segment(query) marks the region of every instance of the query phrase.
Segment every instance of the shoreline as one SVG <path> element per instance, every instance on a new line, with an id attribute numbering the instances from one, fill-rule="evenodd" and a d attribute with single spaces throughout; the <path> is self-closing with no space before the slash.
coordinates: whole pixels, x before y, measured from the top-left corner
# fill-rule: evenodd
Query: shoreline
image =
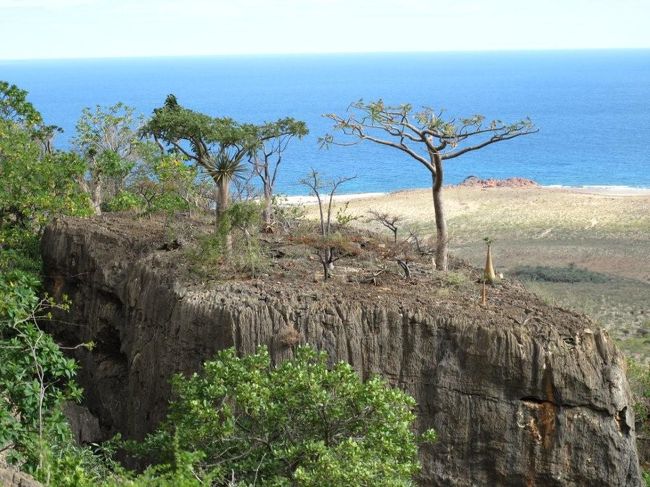
<path id="1" fill-rule="evenodd" d="M 645 196 L 650 195 L 650 187 L 638 187 L 619 185 L 593 185 L 575 186 L 553 185 L 546 186 L 540 186 L 540 188 L 551 189 L 556 189 L 585 194 L 593 194 L 611 196 Z"/>
<path id="2" fill-rule="evenodd" d="M 554 185 L 541 185 L 529 187 L 514 187 L 506 186 L 485 188 L 456 185 L 452 185 L 443 187 L 443 191 L 452 189 L 481 190 L 489 190 L 493 191 L 508 190 L 531 191 L 529 190 L 557 191 L 580 194 L 586 194 L 602 196 L 623 197 L 637 197 L 650 196 L 650 187 L 638 187 L 618 185 L 592 185 L 576 186 Z M 431 191 L 431 188 L 423 187 L 421 188 L 408 188 L 385 192 L 373 192 L 342 194 L 336 194 L 332 199 L 336 202 L 379 198 L 397 194 L 402 194 L 412 192 L 416 192 Z M 308 204 L 317 202 L 316 196 L 308 195 L 294 195 L 285 197 L 288 204 Z M 326 202 L 329 198 L 327 194 L 322 198 Z"/>

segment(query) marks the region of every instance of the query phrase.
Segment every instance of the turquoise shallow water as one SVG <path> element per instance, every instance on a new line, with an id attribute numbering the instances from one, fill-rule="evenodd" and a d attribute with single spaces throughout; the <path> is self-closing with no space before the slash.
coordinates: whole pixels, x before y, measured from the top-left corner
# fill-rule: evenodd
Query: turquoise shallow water
<path id="1" fill-rule="evenodd" d="M 146 115 L 162 104 L 167 93 L 175 93 L 181 104 L 214 115 L 228 115 L 242 121 L 258 122 L 289 116 L 307 121 L 312 134 L 289 149 L 278 182 L 278 189 L 292 195 L 306 192 L 295 182 L 313 167 L 328 176 L 357 174 L 358 178 L 345 186 L 345 192 L 372 192 L 428 186 L 428 173 L 405 156 L 393 150 L 368 144 L 319 150 L 316 139 L 328 131 L 331 123 L 321 115 L 327 112 L 343 113 L 350 102 L 360 99 L 372 100 L 380 97 L 390 103 L 409 103 L 447 109 L 449 116 L 463 116 L 478 113 L 508 121 L 530 116 L 540 129 L 538 134 L 505 142 L 447 163 L 446 183 L 456 183 L 471 174 L 483 177 L 526 176 L 546 185 L 618 185 L 650 187 L 650 50 L 606 51 L 326 55 L 294 56 L 175 58 L 44 61 L 0 61 L 0 78 L 30 91 L 30 98 L 49 122 L 61 126 L 66 132 L 56 140 L 59 147 L 66 147 L 82 107 L 123 101 Z"/>

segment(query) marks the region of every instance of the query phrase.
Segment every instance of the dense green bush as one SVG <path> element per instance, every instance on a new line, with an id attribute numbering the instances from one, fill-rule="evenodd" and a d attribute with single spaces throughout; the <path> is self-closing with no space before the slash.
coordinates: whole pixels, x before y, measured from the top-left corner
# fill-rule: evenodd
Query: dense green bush
<path id="1" fill-rule="evenodd" d="M 340 363 L 328 368 L 326 355 L 307 347 L 298 347 L 294 359 L 273 366 L 267 349 L 262 348 L 255 354 L 241 358 L 231 349 L 220 352 L 215 360 L 206 362 L 202 371 L 189 377 L 178 375 L 172 380 L 176 399 L 171 403 L 169 415 L 158 432 L 149 437 L 139 451 L 159 458 L 163 462 L 145 474 L 171 475 L 186 472 L 189 486 L 194 478 L 211 485 L 226 485 L 233 479 L 240 485 L 302 485 L 306 486 L 339 485 L 411 485 L 413 476 L 418 472 L 417 439 L 412 430 L 414 400 L 398 389 L 392 389 L 381 379 L 375 378 L 363 383 L 349 364 Z M 433 433 L 428 431 L 427 440 L 433 439 Z"/>
<path id="2" fill-rule="evenodd" d="M 140 210 L 143 205 L 141 198 L 137 195 L 129 191 L 124 190 L 116 194 L 116 196 L 109 200 L 105 205 L 103 209 L 105 211 L 113 212 L 128 211 Z"/>

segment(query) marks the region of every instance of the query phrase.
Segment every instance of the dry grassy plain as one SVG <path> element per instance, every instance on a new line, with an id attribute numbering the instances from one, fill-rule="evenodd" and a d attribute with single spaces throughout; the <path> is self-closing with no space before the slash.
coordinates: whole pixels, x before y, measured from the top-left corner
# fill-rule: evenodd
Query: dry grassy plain
<path id="1" fill-rule="evenodd" d="M 610 331 L 626 352 L 642 360 L 650 361 L 650 191 L 632 191 L 628 194 L 606 189 L 586 190 L 551 188 L 482 188 L 451 187 L 443 189 L 450 233 L 451 253 L 478 266 L 483 265 L 485 248 L 483 238 L 489 236 L 495 241 L 493 247 L 496 270 L 510 276 L 521 266 L 540 266 L 567 270 L 569 265 L 599 273 L 599 279 L 590 279 L 591 273 L 585 273 L 579 282 L 551 282 L 547 280 L 524 281 L 527 287 L 552 303 L 587 313 Z M 409 190 L 369 198 L 337 199 L 338 208 L 349 200 L 348 213 L 362 217 L 357 223 L 381 228 L 375 224 L 366 222 L 368 211 L 372 209 L 402 216 L 404 220 L 399 233 L 405 238 L 411 230 L 422 236 L 431 236 L 433 232 L 431 193 L 427 190 Z M 308 207 L 308 212 L 315 217 L 314 207 Z"/>

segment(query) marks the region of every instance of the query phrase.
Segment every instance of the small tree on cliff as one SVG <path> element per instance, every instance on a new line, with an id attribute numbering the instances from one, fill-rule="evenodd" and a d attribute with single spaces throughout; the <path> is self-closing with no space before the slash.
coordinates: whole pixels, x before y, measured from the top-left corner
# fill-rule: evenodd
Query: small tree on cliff
<path id="1" fill-rule="evenodd" d="M 137 132 L 141 123 L 134 115 L 134 108 L 118 103 L 109 107 L 96 106 L 94 110 L 85 107 L 76 126 L 76 135 L 72 142 L 76 150 L 86 162 L 88 178 L 80 178 L 80 182 L 83 189 L 90 197 L 96 214 L 101 214 L 101 207 L 106 195 L 115 196 L 122 190 L 126 179 L 134 165 L 138 156 L 137 151 L 139 143 Z"/>
<path id="2" fill-rule="evenodd" d="M 445 120 L 442 112 L 436 112 L 429 108 L 425 108 L 420 111 L 414 111 L 412 105 L 390 106 L 379 100 L 367 103 L 359 101 L 350 105 L 347 117 L 331 114 L 324 115 L 335 122 L 334 128 L 350 136 L 400 150 L 425 167 L 430 173 L 437 238 L 435 263 L 438 270 L 447 270 L 448 236 L 442 197 L 442 188 L 444 173 L 443 161 L 456 158 L 469 152 L 478 150 L 492 144 L 537 132 L 529 118 L 510 124 L 506 124 L 498 120 L 486 122 L 484 116 L 476 115 L 469 118 Z M 333 136 L 328 134 L 320 141 L 326 146 L 335 142 Z"/>
<path id="3" fill-rule="evenodd" d="M 153 137 L 159 144 L 183 155 L 195 163 L 211 177 L 217 187 L 217 200 L 216 215 L 218 224 L 229 206 L 230 181 L 245 171 L 243 159 L 257 147 L 256 127 L 248 124 L 240 124 L 230 118 L 216 118 L 182 107 L 174 95 L 168 95 L 163 107 L 155 109 L 152 118 L 145 124 L 142 133 Z"/>
<path id="4" fill-rule="evenodd" d="M 272 204 L 273 192 L 279 167 L 284 153 L 293 138 L 300 139 L 308 134 L 308 129 L 305 123 L 291 118 L 286 118 L 266 123 L 257 127 L 258 146 L 252 154 L 251 159 L 254 173 L 261 179 L 263 186 L 264 205 L 263 210 L 263 223 L 268 230 L 271 226 L 273 217 L 273 208 Z"/>
<path id="5" fill-rule="evenodd" d="M 319 232 L 319 238 L 307 238 L 304 242 L 308 243 L 317 250 L 318 257 L 323 267 L 324 280 L 330 279 L 331 271 L 334 267 L 334 263 L 350 250 L 348 243 L 338 235 L 332 235 L 332 210 L 334 195 L 340 186 L 356 177 L 340 177 L 335 180 L 324 182 L 319 173 L 312 168 L 310 173 L 306 177 L 301 179 L 299 183 L 305 186 L 310 190 L 310 194 L 316 198 L 318 205 L 320 221 Z"/>

